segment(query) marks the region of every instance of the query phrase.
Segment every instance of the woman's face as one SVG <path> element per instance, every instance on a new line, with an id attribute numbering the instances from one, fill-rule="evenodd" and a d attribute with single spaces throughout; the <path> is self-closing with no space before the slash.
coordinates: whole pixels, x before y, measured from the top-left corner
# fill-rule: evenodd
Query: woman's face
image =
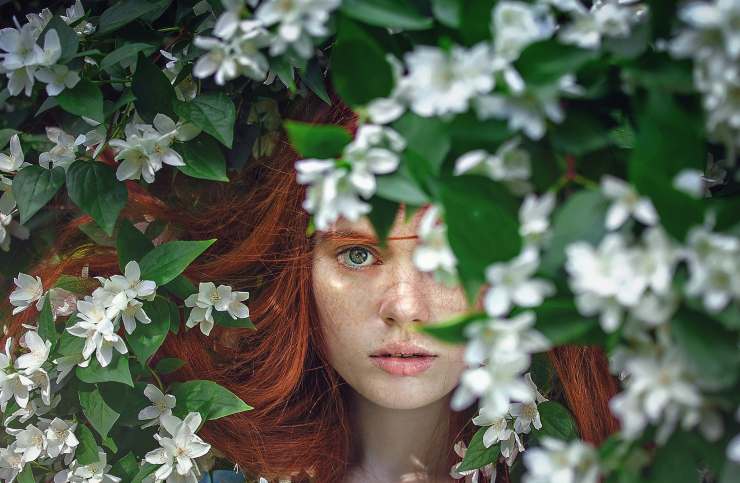
<path id="1" fill-rule="evenodd" d="M 450 345 L 410 328 L 414 323 L 427 324 L 445 320 L 466 310 L 467 306 L 462 287 L 451 288 L 435 281 L 432 274 L 418 271 L 411 260 L 419 239 L 388 240 L 386 247 L 381 249 L 375 241 L 375 233 L 368 219 L 364 217 L 354 223 L 342 218 L 328 232 L 320 232 L 313 255 L 312 283 L 321 325 L 327 344 L 331 365 L 356 392 L 380 406 L 397 409 L 410 409 L 425 406 L 446 396 L 454 389 L 464 368 L 464 345 Z M 407 343 L 419 346 L 435 357 L 406 359 L 370 357 L 392 343 Z M 408 222 L 404 221 L 403 211 L 399 210 L 388 237 L 414 237 L 423 211 L 419 210 Z M 352 236 L 355 240 L 343 240 L 341 236 Z"/>

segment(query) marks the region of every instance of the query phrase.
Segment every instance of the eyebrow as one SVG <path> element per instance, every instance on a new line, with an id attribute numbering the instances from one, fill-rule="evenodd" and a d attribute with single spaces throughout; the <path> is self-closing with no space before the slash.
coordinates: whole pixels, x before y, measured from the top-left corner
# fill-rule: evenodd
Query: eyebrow
<path id="1" fill-rule="evenodd" d="M 376 237 L 366 233 L 350 230 L 331 230 L 319 233 L 320 241 L 350 241 L 378 245 L 379 241 Z M 385 238 L 388 240 L 394 240 L 417 239 L 418 235 L 408 235 L 410 236 L 390 237 Z"/>

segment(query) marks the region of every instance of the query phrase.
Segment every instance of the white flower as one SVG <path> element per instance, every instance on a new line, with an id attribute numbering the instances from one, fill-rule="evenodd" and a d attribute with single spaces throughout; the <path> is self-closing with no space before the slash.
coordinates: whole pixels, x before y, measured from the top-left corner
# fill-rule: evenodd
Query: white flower
<path id="1" fill-rule="evenodd" d="M 50 67 L 43 67 L 35 72 L 35 78 L 47 84 L 46 91 L 49 96 L 56 96 L 66 88 L 72 88 L 79 82 L 80 78 L 79 74 L 75 71 L 70 70 L 66 65 L 54 65 Z"/>
<path id="2" fill-rule="evenodd" d="M 518 215 L 520 224 L 519 233 L 525 241 L 525 246 L 538 247 L 547 242 L 549 235 L 549 228 L 550 226 L 549 217 L 555 205 L 556 197 L 552 191 L 550 191 L 539 197 L 534 194 L 527 195 L 520 207 Z"/>
<path id="3" fill-rule="evenodd" d="M 161 447 L 147 453 L 144 458 L 149 464 L 162 465 L 155 471 L 155 479 L 164 481 L 173 471 L 182 476 L 187 475 L 195 468 L 192 459 L 203 455 L 210 451 L 210 446 L 195 434 L 202 420 L 200 414 L 196 412 L 190 412 L 183 421 L 172 415 L 162 415 L 160 420 L 163 428 L 168 432 L 170 436 L 163 436 L 156 434 L 155 436 Z"/>
<path id="4" fill-rule="evenodd" d="M 529 138 L 537 140 L 543 137 L 546 130 L 546 120 L 548 119 L 556 123 L 563 122 L 564 114 L 559 102 L 559 93 L 563 92 L 576 95 L 582 92 L 581 87 L 575 84 L 575 78 L 571 73 L 560 78 L 558 82 L 548 87 L 535 90 L 529 90 L 513 91 L 514 95 L 508 96 L 497 94 L 483 95 L 474 99 L 474 105 L 478 118 L 482 120 L 492 118 L 507 119 L 509 128 L 513 131 L 523 131 Z"/>
<path id="5" fill-rule="evenodd" d="M 415 248 L 412 256 L 413 262 L 417 269 L 424 272 L 433 272 L 436 279 L 451 286 L 458 281 L 456 268 L 457 260 L 448 243 L 446 234 L 447 228 L 440 216 L 440 206 L 431 204 L 420 220 L 418 231 L 419 243 Z"/>
<path id="6" fill-rule="evenodd" d="M 630 34 L 632 24 L 641 18 L 644 9 L 640 6 L 625 5 L 618 1 L 607 0 L 594 3 L 588 11 L 577 2 L 573 2 L 577 7 L 569 10 L 573 17 L 571 22 L 559 31 L 558 37 L 563 43 L 576 45 L 583 48 L 599 48 L 603 37 L 624 38 Z"/>
<path id="7" fill-rule="evenodd" d="M 452 466 L 450 472 L 450 476 L 455 479 L 465 478 L 466 483 L 477 483 L 480 481 L 481 475 L 489 479 L 489 481 L 495 481 L 496 475 L 496 470 L 493 463 L 489 463 L 481 468 L 463 471 L 458 470 L 462 463 L 462 461 Z M 454 446 L 454 451 L 459 457 L 464 459 L 467 449 L 464 441 L 457 441 Z"/>
<path id="8" fill-rule="evenodd" d="M 600 322 L 603 329 L 608 332 L 616 330 L 622 321 L 625 307 L 633 307 L 637 305 L 648 284 L 647 278 L 638 271 L 637 262 L 639 251 L 635 248 L 627 247 L 627 241 L 616 232 L 606 235 L 596 250 L 586 242 L 581 241 L 570 244 L 566 248 L 567 257 L 565 267 L 570 276 L 569 280 L 570 288 L 575 294 L 576 306 L 582 315 L 589 316 L 600 313 Z"/>
<path id="9" fill-rule="evenodd" d="M 731 439 L 727 447 L 726 453 L 728 458 L 736 463 L 740 463 L 740 433 Z M 740 422 L 740 408 L 739 406 L 737 412 L 736 410 L 735 419 Z"/>
<path id="10" fill-rule="evenodd" d="M 73 354 L 75 355 L 62 356 L 53 360 L 57 373 L 56 384 L 60 383 L 63 378 L 68 374 L 77 366 L 84 367 L 88 367 L 90 359 L 85 358 L 82 354 Z"/>
<path id="11" fill-rule="evenodd" d="M 107 463 L 107 455 L 102 449 L 98 448 L 98 461 L 87 465 L 80 466 L 75 459 L 70 465 L 69 468 L 61 471 L 54 476 L 54 483 L 119 483 L 122 479 L 107 473 L 113 467 Z"/>
<path id="12" fill-rule="evenodd" d="M 25 463 L 34 461 L 41 456 L 45 449 L 46 443 L 44 433 L 34 425 L 30 424 L 23 430 L 19 431 L 16 435 L 16 451 L 22 454 L 22 461 Z"/>
<path id="13" fill-rule="evenodd" d="M 0 30 L 0 47 L 5 53 L 0 54 L 2 57 L 2 67 L 7 70 L 12 70 L 19 69 L 25 66 L 31 66 L 39 64 L 44 53 L 41 47 L 37 45 L 34 33 L 34 27 L 30 23 L 16 28 L 7 28 Z"/>
<path id="14" fill-rule="evenodd" d="M 493 65 L 489 46 L 484 42 L 467 49 L 459 46 L 453 46 L 449 52 L 436 47 L 426 46 L 419 46 L 405 55 L 405 62 L 408 68 L 408 74 L 400 80 L 397 95 L 406 101 L 413 112 L 424 117 L 439 116 L 448 117 L 452 114 L 466 112 L 469 101 L 478 95 L 490 92 L 494 86 Z"/>
<path id="15" fill-rule="evenodd" d="M 350 162 L 352 166 L 350 180 L 360 194 L 366 198 L 372 195 L 376 189 L 375 175 L 391 173 L 396 170 L 400 162 L 399 153 L 405 149 L 407 143 L 396 131 L 390 128 L 371 124 L 364 124 L 358 128 L 354 140 L 343 149 L 343 159 Z"/>
<path id="16" fill-rule="evenodd" d="M 85 142 L 85 135 L 78 135 L 76 138 L 57 127 L 46 127 L 47 138 L 55 144 L 50 150 L 39 155 L 39 165 L 48 169 L 59 166 L 63 167 L 65 170 L 75 161 L 78 147 Z"/>
<path id="17" fill-rule="evenodd" d="M 695 377 L 688 370 L 684 359 L 675 346 L 664 344 L 664 347 L 650 347 L 638 352 L 623 349 L 612 356 L 612 368 L 624 372 L 628 377 L 623 381 L 624 391 L 619 393 L 610 400 L 610 409 L 620 420 L 622 434 L 629 439 L 637 438 L 649 423 L 659 426 L 656 438 L 660 445 L 667 440 L 680 418 L 686 431 L 701 421 L 699 411 L 704 401 L 697 387 Z"/>
<path id="18" fill-rule="evenodd" d="M 704 174 L 701 170 L 693 169 L 684 169 L 675 175 L 672 184 L 675 189 L 685 193 L 694 198 L 699 199 L 703 197 L 706 191 L 706 184 L 704 178 Z"/>
<path id="19" fill-rule="evenodd" d="M 4 153 L 0 153 L 0 171 L 3 171 L 7 173 L 13 173 L 30 164 L 25 162 L 24 161 L 24 155 L 20 143 L 18 134 L 14 134 L 10 140 L 10 156 Z"/>
<path id="20" fill-rule="evenodd" d="M 25 375 L 29 376 L 41 368 L 42 365 L 47 361 L 51 348 L 52 343 L 49 341 L 44 341 L 35 330 L 27 330 L 23 337 L 24 345 L 31 351 L 18 357 L 15 362 L 15 367 L 20 370 Z"/>
<path id="21" fill-rule="evenodd" d="M 139 411 L 137 418 L 140 420 L 153 420 L 145 424 L 141 427 L 148 427 L 158 423 L 163 415 L 172 415 L 172 410 L 176 404 L 176 400 L 175 396 L 168 394 L 165 395 L 158 387 L 148 383 L 144 390 L 144 395 L 154 404 Z"/>
<path id="22" fill-rule="evenodd" d="M 12 214 L 6 214 L 0 211 L 0 249 L 7 252 L 10 246 L 11 236 L 21 239 L 28 239 L 30 233 L 27 228 L 14 220 Z"/>
<path id="23" fill-rule="evenodd" d="M 550 37 L 555 29 L 555 22 L 549 11 L 544 5 L 538 4 L 533 5 L 519 1 L 502 1 L 497 3 L 492 11 L 491 30 L 494 36 L 494 48 L 496 55 L 501 57 L 508 62 L 513 62 L 518 58 L 522 50 L 532 43 Z"/>
<path id="24" fill-rule="evenodd" d="M 547 400 L 539 391 L 537 387 L 534 383 L 531 377 L 531 373 L 526 373 L 525 379 L 535 395 L 534 399 L 530 401 L 518 402 L 513 402 L 509 410 L 510 415 L 515 417 L 514 426 L 515 433 L 529 433 L 532 425 L 537 430 L 542 428 L 541 418 L 537 406 L 538 404 Z"/>
<path id="25" fill-rule="evenodd" d="M 129 351 L 122 338 L 116 334 L 111 318 L 113 312 L 100 305 L 100 302 L 93 299 L 77 301 L 79 321 L 66 329 L 70 334 L 86 339 L 82 354 L 86 360 L 95 352 L 98 361 L 102 367 L 106 367 L 112 360 L 112 349 L 114 348 L 123 355 Z"/>
<path id="26" fill-rule="evenodd" d="M 486 277 L 491 286 L 486 292 L 484 303 L 487 313 L 494 317 L 502 316 L 509 312 L 513 304 L 523 307 L 535 307 L 541 305 L 545 297 L 555 294 L 555 289 L 552 283 L 543 279 L 531 279 L 539 265 L 539 253 L 533 249 L 526 249 L 511 261 L 495 263 L 486 268 Z"/>
<path id="27" fill-rule="evenodd" d="M 36 308 L 40 311 L 42 307 L 43 286 L 40 276 L 33 277 L 24 273 L 20 273 L 13 279 L 16 287 L 10 295 L 9 299 L 11 303 L 15 307 L 13 311 L 13 315 L 23 311 L 36 302 Z"/>
<path id="28" fill-rule="evenodd" d="M 614 230 L 623 225 L 630 215 L 634 216 L 637 220 L 647 225 L 655 225 L 658 221 L 658 216 L 652 203 L 647 197 L 640 197 L 631 185 L 620 179 L 610 175 L 603 175 L 601 182 L 601 191 L 605 196 L 613 201 L 607 213 L 605 225 L 608 230 Z"/>
<path id="29" fill-rule="evenodd" d="M 531 174 L 531 160 L 528 152 L 518 147 L 520 139 L 515 137 L 505 142 L 497 149 L 496 153 L 492 155 L 481 149 L 474 150 L 461 155 L 456 161 L 454 172 L 455 176 L 465 173 L 475 173 L 485 175 L 497 181 L 511 182 L 515 188 L 529 178 Z"/>
<path id="30" fill-rule="evenodd" d="M 277 0 L 267 0 L 259 5 L 255 13 L 255 18 L 267 26 L 278 24 L 277 34 L 272 40 L 270 46 L 270 56 L 276 56 L 285 52 L 288 47 L 292 47 L 298 55 L 304 58 L 310 58 L 313 53 L 313 37 L 321 38 L 330 34 L 326 26 L 330 16 L 330 12 L 339 7 L 341 0 L 295 0 L 288 2 Z"/>
<path id="31" fill-rule="evenodd" d="M 370 120 L 376 124 L 387 124 L 395 120 L 405 112 L 405 103 L 404 99 L 410 86 L 403 80 L 404 76 L 404 67 L 400 60 L 388 52 L 385 56 L 387 61 L 390 65 L 393 76 L 393 88 L 389 97 L 373 99 L 366 107 L 367 113 Z"/>
<path id="32" fill-rule="evenodd" d="M 597 451 L 590 444 L 580 440 L 564 441 L 545 436 L 541 439 L 542 446 L 529 449 L 524 456 L 524 462 L 526 466 L 526 472 L 523 478 L 523 483 L 598 483 L 600 476 Z"/>
<path id="33" fill-rule="evenodd" d="M 721 311 L 734 299 L 740 299 L 740 238 L 728 234 L 712 233 L 707 227 L 699 226 L 691 228 L 687 237 L 687 248 L 685 256 L 688 263 L 690 278 L 685 287 L 686 294 L 691 297 L 702 296 L 704 306 L 708 311 L 715 313 Z"/>
<path id="34" fill-rule="evenodd" d="M 208 53 L 199 58 L 193 68 L 193 76 L 200 78 L 209 77 L 215 73 L 215 80 L 217 84 L 222 85 L 228 80 L 244 75 L 256 80 L 264 80 L 269 68 L 267 58 L 258 50 L 270 44 L 270 34 L 264 27 L 261 21 L 247 20 L 239 22 L 233 12 L 227 11 L 219 18 L 213 32 L 216 37 L 195 36 L 194 42 L 195 46 L 208 51 Z"/>
<path id="35" fill-rule="evenodd" d="M 46 449 L 48 456 L 54 458 L 62 454 L 73 454 L 79 443 L 74 433 L 77 423 L 68 423 L 56 416 L 49 424 L 45 431 L 45 437 L 47 445 Z"/>
<path id="36" fill-rule="evenodd" d="M 192 327 L 198 324 L 203 335 L 209 335 L 214 323 L 212 312 L 214 309 L 218 311 L 226 311 L 234 319 L 249 317 L 249 311 L 247 306 L 242 302 L 248 299 L 249 292 L 232 291 L 232 287 L 225 285 L 219 285 L 217 288 L 213 282 L 201 282 L 199 285 L 199 293 L 189 295 L 184 302 L 187 307 L 193 307 L 186 322 L 186 327 Z"/>
<path id="37" fill-rule="evenodd" d="M 84 8 L 80 0 L 75 0 L 74 4 L 66 9 L 65 14 L 60 16 L 63 21 L 69 25 L 75 23 L 80 19 L 84 17 L 85 13 Z M 74 31 L 80 36 L 92 34 L 96 28 L 91 22 L 85 21 L 84 22 L 80 22 L 74 27 Z"/>
<path id="38" fill-rule="evenodd" d="M 22 458 L 22 453 L 16 451 L 16 443 L 14 442 L 6 448 L 0 447 L 0 479 L 10 482 L 14 480 L 19 473 L 23 470 L 25 464 Z"/>
<path id="39" fill-rule="evenodd" d="M 156 297 L 156 282 L 148 280 L 141 280 L 141 273 L 139 265 L 135 260 L 130 260 L 124 268 L 124 275 L 114 275 L 109 279 L 102 279 L 103 284 L 102 287 L 105 293 L 105 300 L 109 302 L 110 306 L 116 307 L 120 310 L 125 310 L 131 303 L 140 299 L 151 301 Z M 150 323 L 146 314 L 139 316 L 136 305 L 133 309 L 129 309 L 129 318 L 133 319 L 135 314 L 143 323 Z M 133 320 L 129 323 L 134 324 Z"/>

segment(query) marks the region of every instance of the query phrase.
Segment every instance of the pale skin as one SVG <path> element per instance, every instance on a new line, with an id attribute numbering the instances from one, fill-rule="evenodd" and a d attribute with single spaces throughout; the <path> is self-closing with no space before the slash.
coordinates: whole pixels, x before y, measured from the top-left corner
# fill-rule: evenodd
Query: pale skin
<path id="1" fill-rule="evenodd" d="M 398 213 L 388 236 L 410 238 L 390 241 L 383 249 L 377 243 L 372 225 L 365 216 L 354 223 L 341 217 L 329 232 L 345 232 L 367 238 L 367 242 L 320 236 L 313 254 L 313 290 L 332 366 L 352 389 L 351 412 L 354 439 L 360 450 L 360 463 L 352 469 L 345 483 L 404 482 L 450 482 L 446 443 L 446 423 L 451 395 L 465 366 L 463 359 L 464 345 L 450 345 L 412 329 L 412 325 L 437 322 L 465 312 L 469 308 L 461 287 L 449 287 L 435 280 L 432 274 L 418 271 L 413 264 L 412 254 L 419 241 L 415 238 L 422 210 L 406 222 L 402 208 Z M 414 342 L 438 356 L 428 370 L 413 376 L 392 375 L 375 366 L 368 356 L 388 342 Z M 414 461 L 415 457 L 427 468 L 424 472 Z"/>

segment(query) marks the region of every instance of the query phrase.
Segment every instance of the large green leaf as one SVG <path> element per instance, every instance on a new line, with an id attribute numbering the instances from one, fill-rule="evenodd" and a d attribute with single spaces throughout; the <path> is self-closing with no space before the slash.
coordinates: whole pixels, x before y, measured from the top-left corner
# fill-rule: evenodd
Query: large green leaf
<path id="1" fill-rule="evenodd" d="M 447 225 L 447 235 L 449 243 L 458 260 L 458 270 L 470 302 L 474 301 L 480 287 L 485 281 L 485 268 L 495 262 L 508 260 L 516 256 L 521 248 L 521 238 L 518 232 L 517 209 L 516 202 L 503 185 L 481 176 L 466 175 L 450 177 L 443 180 L 440 192 Z"/>
<path id="2" fill-rule="evenodd" d="M 172 104 L 175 97 L 174 89 L 170 82 L 159 67 L 155 65 L 152 61 L 139 52 L 137 64 L 131 88 L 133 93 L 136 97 L 135 104 L 137 111 L 144 121 L 151 123 L 158 113 L 165 114 L 174 120 L 176 116 Z"/>
<path id="3" fill-rule="evenodd" d="M 75 372 L 76 376 L 82 381 L 90 384 L 102 382 L 118 382 L 129 386 L 134 387 L 129 366 L 129 362 L 126 355 L 122 355 L 114 351 L 112 360 L 106 367 L 102 367 L 96 358 L 92 358 L 87 367 L 77 366 Z"/>
<path id="4" fill-rule="evenodd" d="M 98 86 L 89 81 L 82 79 L 72 88 L 64 89 L 60 94 L 56 96 L 59 106 L 66 111 L 74 115 L 87 117 L 99 122 L 104 122 L 103 96 Z"/>
<path id="5" fill-rule="evenodd" d="M 430 28 L 433 24 L 433 20 L 420 14 L 410 3 L 404 0 L 343 0 L 341 7 L 342 13 L 359 21 L 375 26 L 407 30 L 417 30 Z"/>
<path id="6" fill-rule="evenodd" d="M 495 444 L 487 448 L 483 445 L 483 435 L 489 428 L 485 426 L 478 429 L 468 445 L 464 458 L 457 470 L 464 471 L 481 468 L 487 464 L 496 462 L 500 453 L 500 444 Z"/>
<path id="7" fill-rule="evenodd" d="M 126 334 L 126 340 L 136 356 L 142 363 L 146 363 L 151 356 L 157 351 L 166 338 L 170 325 L 170 313 L 167 299 L 158 296 L 152 301 L 148 301 L 144 302 L 143 309 L 152 321 L 148 324 L 143 324 L 138 321 L 136 327 L 132 334 Z"/>
<path id="8" fill-rule="evenodd" d="M 213 381 L 207 380 L 193 380 L 173 385 L 171 393 L 177 398 L 176 414 L 184 416 L 191 411 L 197 411 L 201 413 L 204 421 L 216 419 L 237 413 L 253 409 L 232 392 Z"/>
<path id="9" fill-rule="evenodd" d="M 126 43 L 106 55 L 100 62 L 100 69 L 107 70 L 123 61 L 132 60 L 136 59 L 139 52 L 143 52 L 145 55 L 149 55 L 157 50 L 157 46 L 149 43 L 137 42 L 130 43 Z"/>
<path id="10" fill-rule="evenodd" d="M 150 13 L 158 11 L 170 4 L 172 0 L 122 0 L 105 10 L 100 17 L 99 21 L 98 34 L 106 34 L 115 31 L 133 21 Z"/>
<path id="11" fill-rule="evenodd" d="M 119 223 L 116 244 L 116 248 L 118 256 L 120 269 L 123 271 L 127 263 L 132 260 L 137 261 L 154 248 L 153 244 L 142 232 L 132 225 L 130 221 L 126 219 L 121 219 Z"/>
<path id="12" fill-rule="evenodd" d="M 20 214 L 20 222 L 25 223 L 37 212 L 51 200 L 65 181 L 65 173 L 63 168 L 57 167 L 51 170 L 43 168 L 37 165 L 31 165 L 20 170 L 13 179 L 13 190 Z"/>
<path id="13" fill-rule="evenodd" d="M 176 146 L 177 151 L 180 153 L 186 165 L 177 167 L 180 171 L 191 177 L 209 180 L 228 182 L 229 179 L 226 173 L 226 161 L 219 145 L 213 138 L 204 134 L 202 134 L 194 139 Z"/>
<path id="14" fill-rule="evenodd" d="M 588 345 L 602 342 L 603 333 L 600 329 L 598 319 L 581 316 L 572 299 L 565 298 L 547 299 L 539 306 L 533 309 L 536 314 L 536 328 L 555 346 L 566 344 L 584 344 Z"/>
<path id="15" fill-rule="evenodd" d="M 562 440 L 570 440 L 578 437 L 577 428 L 574 420 L 570 412 L 561 404 L 555 401 L 546 401 L 537 405 L 543 427 L 539 430 L 533 429 L 536 438 L 547 436 Z"/>
<path id="16" fill-rule="evenodd" d="M 343 149 L 352 139 L 350 133 L 345 129 L 340 126 L 332 125 L 319 125 L 296 121 L 286 121 L 284 125 L 293 148 L 305 158 L 317 158 L 321 159 L 339 157 Z"/>
<path id="17" fill-rule="evenodd" d="M 221 92 L 198 95 L 189 102 L 176 102 L 174 106 L 175 112 L 183 119 L 190 122 L 215 138 L 228 148 L 232 148 L 236 110 L 232 98 Z"/>
<path id="18" fill-rule="evenodd" d="M 450 149 L 451 143 L 447 123 L 437 118 L 427 118 L 419 116 L 411 112 L 407 112 L 392 125 L 406 140 L 407 148 L 413 151 L 424 158 L 432 169 L 432 174 L 438 175 L 445 157 Z"/>
<path id="19" fill-rule="evenodd" d="M 471 324 L 478 322 L 484 321 L 488 318 L 487 314 L 480 312 L 468 313 L 448 319 L 444 321 L 431 324 L 426 323 L 417 325 L 416 329 L 431 335 L 436 338 L 449 343 L 460 344 L 467 341 L 465 334 L 465 328 Z"/>
<path id="20" fill-rule="evenodd" d="M 598 56 L 598 51 L 591 49 L 584 49 L 571 45 L 565 45 L 553 40 L 543 40 L 532 44 L 523 50 L 519 58 L 515 64 L 517 69 L 528 85 L 539 86 L 555 83 L 563 76 L 576 71 L 587 62 Z"/>
<path id="21" fill-rule="evenodd" d="M 383 50 L 378 43 L 357 24 L 344 15 L 340 15 L 337 40 L 332 48 L 331 61 L 331 69 L 332 83 L 336 91 L 345 102 L 351 106 L 363 105 L 376 98 L 385 97 L 389 94 L 393 86 L 393 76 L 390 65 L 387 61 Z"/>
<path id="22" fill-rule="evenodd" d="M 211 240 L 193 241 L 174 241 L 165 243 L 156 247 L 142 258 L 140 262 L 141 276 L 141 280 L 153 280 L 159 285 L 163 285 L 171 281 L 183 272 L 186 267 L 217 240 L 212 238 Z"/>
<path id="23" fill-rule="evenodd" d="M 82 385 L 78 391 L 78 396 L 81 408 L 84 415 L 101 437 L 104 439 L 119 417 L 119 413 L 113 410 L 110 406 L 104 399 L 97 387 L 93 385 Z"/>
<path id="24" fill-rule="evenodd" d="M 86 465 L 97 462 L 99 459 L 96 440 L 91 430 L 85 425 L 79 422 L 76 433 L 79 443 L 79 444 L 75 452 L 75 457 L 80 465 Z"/>
<path id="25" fill-rule="evenodd" d="M 70 198 L 77 206 L 92 217 L 108 235 L 112 235 L 118 215 L 126 203 L 128 194 L 124 184 L 118 181 L 111 167 L 98 162 L 76 161 L 67 169 L 66 180 L 67 190 Z"/>

